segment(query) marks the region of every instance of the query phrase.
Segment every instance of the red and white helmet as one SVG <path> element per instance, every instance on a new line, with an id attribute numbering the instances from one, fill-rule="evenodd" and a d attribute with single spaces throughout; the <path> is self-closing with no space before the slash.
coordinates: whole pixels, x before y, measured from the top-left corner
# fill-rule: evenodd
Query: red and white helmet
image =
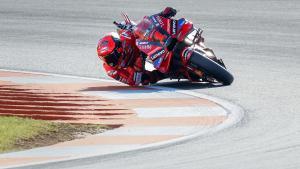
<path id="1" fill-rule="evenodd" d="M 120 38 L 118 34 L 113 32 L 112 32 L 100 39 L 97 46 L 97 51 L 98 57 L 109 65 L 111 66 L 115 66 L 118 64 L 120 56 L 121 56 L 122 52 L 122 50 Z"/>

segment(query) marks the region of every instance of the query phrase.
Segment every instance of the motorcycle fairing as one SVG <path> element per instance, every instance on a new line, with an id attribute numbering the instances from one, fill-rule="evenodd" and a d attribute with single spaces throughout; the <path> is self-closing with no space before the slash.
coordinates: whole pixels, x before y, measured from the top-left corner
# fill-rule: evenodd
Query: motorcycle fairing
<path id="1" fill-rule="evenodd" d="M 177 23 L 177 31 L 179 32 L 184 24 L 186 23 L 186 19 L 182 18 L 178 20 Z"/>
<path id="2" fill-rule="evenodd" d="M 163 45 L 162 44 L 158 42 L 154 42 L 150 41 L 137 39 L 136 41 L 136 45 L 139 49 L 140 50 L 146 54 L 151 58 L 152 58 L 154 57 L 150 57 L 158 51 L 162 49 L 163 49 Z M 153 58 L 152 60 L 154 60 Z"/>
<path id="3" fill-rule="evenodd" d="M 170 65 L 173 54 L 173 52 L 167 52 L 164 56 L 163 60 L 157 69 L 161 72 L 163 73 L 167 73 L 169 70 Z"/>
<path id="4" fill-rule="evenodd" d="M 191 27 L 192 29 L 192 23 L 188 22 L 183 18 L 178 20 L 166 18 L 158 15 L 153 15 L 148 17 L 146 16 L 140 23 L 136 25 L 135 29 L 135 33 L 138 38 L 136 41 L 136 46 L 143 52 L 148 55 L 148 57 L 152 62 L 155 68 L 163 73 L 168 72 L 169 67 L 172 56 L 172 52 L 168 52 L 165 44 L 167 40 L 171 37 L 176 39 L 179 33 L 183 33 L 182 37 L 187 34 Z"/>
<path id="5" fill-rule="evenodd" d="M 153 63 L 155 68 L 158 70 L 161 64 L 164 59 L 164 58 L 166 51 L 163 46 L 160 42 L 154 42 L 143 40 L 137 39 L 136 42 L 136 46 L 143 52 L 148 55 L 148 57 Z"/>
<path id="6" fill-rule="evenodd" d="M 163 58 L 161 57 L 157 59 L 153 62 L 153 64 L 154 68 L 159 69 L 160 66 L 163 60 Z"/>
<path id="7" fill-rule="evenodd" d="M 186 37 L 188 33 L 190 33 L 191 30 L 193 30 L 193 25 L 192 23 L 185 20 L 185 22 L 181 27 L 178 35 L 177 36 L 177 40 L 179 41 L 183 41 L 185 37 Z"/>
<path id="8" fill-rule="evenodd" d="M 148 18 L 153 22 L 153 23 L 158 31 L 163 34 L 167 36 L 167 37 L 171 36 L 175 36 L 177 34 L 178 26 L 178 21 L 173 19 L 166 18 L 158 15 L 153 15 Z"/>

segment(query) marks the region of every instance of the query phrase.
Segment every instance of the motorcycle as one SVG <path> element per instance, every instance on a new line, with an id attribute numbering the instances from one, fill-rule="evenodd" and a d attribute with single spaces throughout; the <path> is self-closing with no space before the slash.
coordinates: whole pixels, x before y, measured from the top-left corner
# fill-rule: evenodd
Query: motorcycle
<path id="1" fill-rule="evenodd" d="M 222 59 L 217 58 L 212 49 L 208 48 L 204 45 L 204 39 L 202 36 L 203 30 L 194 27 L 193 23 L 183 18 L 179 19 L 166 18 L 158 15 L 146 16 L 139 22 L 137 24 L 131 21 L 127 15 L 123 13 L 124 22 L 119 23 L 115 21 L 114 24 L 121 29 L 128 29 L 132 31 L 136 37 L 136 45 L 142 53 L 143 52 L 147 57 L 147 61 L 153 64 L 154 68 L 165 74 L 172 79 L 187 79 L 191 81 L 197 81 L 214 83 L 215 82 L 220 82 L 226 85 L 230 85 L 234 79 L 233 75 L 228 71 Z"/>

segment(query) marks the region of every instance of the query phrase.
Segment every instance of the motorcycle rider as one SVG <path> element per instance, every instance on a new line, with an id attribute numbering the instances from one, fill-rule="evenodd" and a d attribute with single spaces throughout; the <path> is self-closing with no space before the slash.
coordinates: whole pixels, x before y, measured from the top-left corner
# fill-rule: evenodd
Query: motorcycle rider
<path id="1" fill-rule="evenodd" d="M 97 48 L 98 57 L 104 62 L 103 66 L 108 75 L 109 76 L 123 83 L 127 84 L 131 86 L 146 85 L 155 83 L 160 80 L 166 78 L 165 75 L 157 70 L 149 71 L 145 70 L 145 60 L 147 56 L 139 50 L 136 46 L 135 41 L 136 39 L 132 30 L 128 29 L 121 29 L 117 31 L 119 33 L 111 33 L 107 35 L 100 39 L 98 43 Z M 175 16 L 177 12 L 174 8 L 166 7 L 163 11 L 157 14 L 158 15 L 168 18 Z"/>

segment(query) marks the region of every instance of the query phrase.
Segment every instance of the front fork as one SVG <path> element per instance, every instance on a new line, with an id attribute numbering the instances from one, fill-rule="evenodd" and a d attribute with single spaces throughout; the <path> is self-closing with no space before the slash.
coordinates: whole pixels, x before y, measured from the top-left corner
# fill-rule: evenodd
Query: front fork
<path id="1" fill-rule="evenodd" d="M 188 79 L 191 81 L 199 81 L 199 77 L 200 78 L 204 77 L 204 72 L 201 71 L 195 67 L 191 65 L 189 61 L 191 56 L 194 51 L 195 50 L 193 50 L 183 42 L 178 42 L 174 48 L 174 53 L 171 66 L 171 72 L 176 75 L 172 77 L 175 78 L 183 78 Z"/>

